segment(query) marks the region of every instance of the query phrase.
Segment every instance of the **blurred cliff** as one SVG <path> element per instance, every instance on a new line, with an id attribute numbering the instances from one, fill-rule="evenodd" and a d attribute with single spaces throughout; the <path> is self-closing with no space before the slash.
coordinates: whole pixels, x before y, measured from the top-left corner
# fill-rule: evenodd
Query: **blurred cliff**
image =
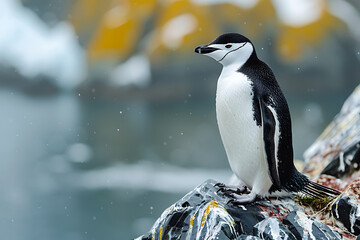
<path id="1" fill-rule="evenodd" d="M 357 1 L 325 0 L 307 1 L 293 0 L 289 1 L 281 0 L 179 0 L 175 1 L 137 0 L 105 0 L 49 1 L 35 0 L 3 0 L 0 7 L 1 25 L 0 52 L 2 57 L 0 62 L 2 75 L 11 75 L 1 83 L 18 87 L 25 81 L 29 91 L 47 86 L 47 90 L 77 88 L 89 94 L 94 87 L 105 96 L 160 99 L 181 97 L 190 91 L 205 94 L 213 93 L 216 75 L 221 67 L 212 62 L 204 60 L 199 61 L 192 51 L 195 46 L 209 42 L 221 33 L 233 31 L 242 33 L 252 39 L 261 58 L 272 66 L 282 86 L 290 92 L 306 91 L 335 92 L 341 89 L 350 91 L 358 81 L 360 54 L 360 31 L 357 24 L 360 20 L 359 10 L 360 5 Z"/>

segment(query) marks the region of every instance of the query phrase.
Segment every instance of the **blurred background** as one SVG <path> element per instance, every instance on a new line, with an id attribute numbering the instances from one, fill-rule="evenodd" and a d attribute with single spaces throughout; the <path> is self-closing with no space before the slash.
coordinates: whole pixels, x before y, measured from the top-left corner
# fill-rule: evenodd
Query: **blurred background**
<path id="1" fill-rule="evenodd" d="M 258 56 L 272 67 L 287 98 L 292 115 L 295 157 L 300 160 L 304 151 L 316 138 L 340 109 L 343 102 L 359 82 L 360 68 L 360 2 L 355 0 L 103 0 L 0 0 L 0 9 L 0 234 L 2 239 L 27 240 L 38 239 L 67 240 L 100 239 L 130 239 L 147 232 L 162 211 L 203 181 L 210 178 L 220 181 L 227 181 L 231 175 L 216 123 L 215 112 L 215 98 L 216 82 L 222 68 L 216 62 L 193 53 L 194 47 L 210 42 L 223 32 L 239 32 L 249 37 L 256 46 Z"/>

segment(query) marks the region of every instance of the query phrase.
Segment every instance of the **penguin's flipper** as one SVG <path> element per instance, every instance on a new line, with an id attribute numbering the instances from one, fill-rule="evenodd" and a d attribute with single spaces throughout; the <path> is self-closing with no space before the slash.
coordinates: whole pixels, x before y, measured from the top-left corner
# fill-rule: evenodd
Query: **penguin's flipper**
<path id="1" fill-rule="evenodd" d="M 267 106 L 263 99 L 260 97 L 258 97 L 262 123 L 262 128 L 264 147 L 264 156 L 267 161 L 268 168 L 268 172 L 273 183 L 276 187 L 280 188 L 281 184 L 278 170 L 276 154 L 275 149 L 275 141 L 278 141 L 275 138 L 275 132 L 277 127 L 275 117 L 269 106 Z"/>

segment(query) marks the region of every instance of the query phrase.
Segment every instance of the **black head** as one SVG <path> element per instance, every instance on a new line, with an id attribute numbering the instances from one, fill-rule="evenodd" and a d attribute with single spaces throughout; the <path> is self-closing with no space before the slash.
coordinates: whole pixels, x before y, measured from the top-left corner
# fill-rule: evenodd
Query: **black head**
<path id="1" fill-rule="evenodd" d="M 253 46 L 250 40 L 244 36 L 240 34 L 236 33 L 226 33 L 217 37 L 215 40 L 208 44 L 202 46 L 198 46 L 195 50 L 195 52 L 201 54 L 206 55 L 211 57 L 225 66 L 235 64 L 239 66 L 243 65 L 251 56 L 256 58 L 256 54 Z"/>
<path id="2" fill-rule="evenodd" d="M 247 43 L 245 42 L 251 43 L 251 41 L 246 37 L 240 34 L 236 33 L 226 33 L 219 36 L 213 41 L 209 44 L 223 44 L 240 43 Z"/>

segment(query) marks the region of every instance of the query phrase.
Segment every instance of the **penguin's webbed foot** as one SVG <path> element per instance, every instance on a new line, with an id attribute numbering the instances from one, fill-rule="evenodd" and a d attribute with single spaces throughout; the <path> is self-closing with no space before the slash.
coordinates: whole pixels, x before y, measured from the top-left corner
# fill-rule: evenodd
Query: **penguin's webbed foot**
<path id="1" fill-rule="evenodd" d="M 238 187 L 232 186 L 226 186 L 226 185 L 222 183 L 219 183 L 215 184 L 215 186 L 220 188 L 217 191 L 217 193 L 221 193 L 220 194 L 229 198 L 237 198 L 243 194 L 247 194 L 250 193 L 250 190 L 244 185 Z"/>
<path id="2" fill-rule="evenodd" d="M 219 183 L 217 183 L 214 185 L 215 187 L 224 188 L 226 185 L 223 183 L 217 182 Z"/>
<path id="3" fill-rule="evenodd" d="M 245 205 L 243 204 L 254 202 L 257 196 L 258 195 L 254 192 L 249 192 L 249 193 L 238 195 L 236 196 L 232 199 L 228 201 L 228 204 L 237 205 Z"/>

